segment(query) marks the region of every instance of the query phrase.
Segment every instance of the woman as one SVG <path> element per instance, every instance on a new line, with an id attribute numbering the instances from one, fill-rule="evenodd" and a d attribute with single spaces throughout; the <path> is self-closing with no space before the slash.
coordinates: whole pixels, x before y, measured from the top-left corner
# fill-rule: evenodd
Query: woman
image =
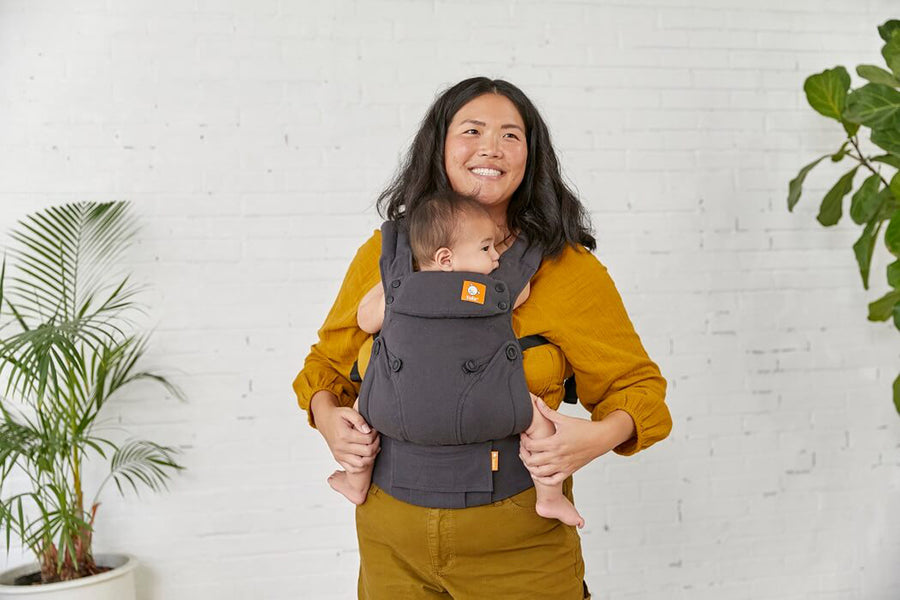
<path id="1" fill-rule="evenodd" d="M 571 501 L 571 473 L 610 450 L 629 456 L 668 436 L 672 422 L 664 400 L 666 383 L 642 347 L 607 271 L 589 251 L 595 248 L 584 207 L 562 181 L 547 127 L 529 99 L 516 87 L 504 81 L 478 77 L 462 81 L 440 95 L 430 109 L 395 180 L 379 197 L 379 212 L 394 221 L 431 193 L 448 188 L 475 196 L 488 209 L 503 239 L 496 247 L 502 256 L 520 233 L 543 250 L 544 260 L 531 281 L 531 297 L 512 314 L 516 336 L 542 335 L 551 342 L 525 351 L 524 368 L 530 390 L 547 402 L 539 408 L 556 426 L 557 434 L 539 441 L 522 437 L 519 457 L 537 481 L 551 485 L 561 482 Z M 373 484 L 366 502 L 357 508 L 357 529 L 360 548 L 359 598 L 400 598 L 573 598 L 588 598 L 579 537 L 573 527 L 536 515 L 534 488 L 481 505 L 454 509 L 420 507 L 396 500 Z M 356 325 L 356 308 L 364 293 L 379 281 L 380 232 L 376 232 L 356 253 L 334 304 L 293 386 L 301 404 L 342 468 L 354 473 L 374 463 L 380 438 L 351 407 L 359 389 L 349 376 L 357 357 L 363 370 L 372 342 Z M 591 412 L 591 420 L 566 417 L 553 410 L 564 398 L 563 380 L 575 373 L 581 403 Z"/>

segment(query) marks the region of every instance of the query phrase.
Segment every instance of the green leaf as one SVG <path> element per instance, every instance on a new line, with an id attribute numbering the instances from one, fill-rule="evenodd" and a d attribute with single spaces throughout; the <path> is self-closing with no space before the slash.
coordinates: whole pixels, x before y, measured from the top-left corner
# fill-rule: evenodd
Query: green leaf
<path id="1" fill-rule="evenodd" d="M 857 192 L 853 194 L 850 209 L 850 215 L 852 220 L 857 224 L 862 224 L 868 222 L 877 213 L 881 200 L 878 194 L 881 184 L 881 179 L 879 175 L 875 174 L 867 178 L 863 183 Z"/>
<path id="2" fill-rule="evenodd" d="M 866 225 L 861 236 L 853 246 L 854 253 L 856 257 L 864 288 L 868 289 L 868 280 L 873 252 L 881 225 L 879 221 L 873 220 Z"/>
<path id="3" fill-rule="evenodd" d="M 838 181 L 826 194 L 820 206 L 820 210 L 817 219 L 823 226 L 832 226 L 839 222 L 842 212 L 842 204 L 844 196 L 849 193 L 853 186 L 853 179 L 858 168 L 858 166 L 843 175 Z"/>
<path id="4" fill-rule="evenodd" d="M 885 23 L 878 27 L 878 31 L 881 38 L 886 42 L 891 41 L 894 31 L 900 30 L 900 20 L 891 19 L 885 22 Z"/>
<path id="5" fill-rule="evenodd" d="M 896 411 L 900 414 L 900 374 L 894 381 L 893 384 L 893 399 Z"/>
<path id="6" fill-rule="evenodd" d="M 889 184 L 889 188 L 892 194 L 896 198 L 900 198 L 900 172 L 894 174 Z"/>
<path id="7" fill-rule="evenodd" d="M 831 155 L 831 161 L 836 163 L 841 161 L 849 152 L 848 146 L 850 142 L 846 141 L 837 152 Z"/>
<path id="8" fill-rule="evenodd" d="M 900 330 L 900 302 L 894 306 L 893 313 L 893 321 L 896 329 Z"/>
<path id="9" fill-rule="evenodd" d="M 889 129 L 873 129 L 870 139 L 873 143 L 892 154 L 900 155 L 900 128 L 891 128 Z"/>
<path id="10" fill-rule="evenodd" d="M 895 29 L 892 33 L 890 38 L 882 48 L 882 54 L 888 66 L 894 74 L 896 76 L 900 76 L 900 36 Z"/>
<path id="11" fill-rule="evenodd" d="M 839 66 L 810 76 L 804 81 L 804 89 L 809 103 L 812 108 L 824 116 L 841 121 L 850 85 L 850 77 L 844 67 Z"/>
<path id="12" fill-rule="evenodd" d="M 900 87 L 900 80 L 891 73 L 875 65 L 859 65 L 856 70 L 859 76 L 871 82 L 890 86 L 895 88 Z"/>
<path id="13" fill-rule="evenodd" d="M 859 123 L 874 129 L 893 128 L 900 125 L 900 92 L 886 85 L 875 83 L 869 83 L 849 94 L 846 99 L 846 108 L 843 113 L 843 117 L 850 122 Z"/>
<path id="14" fill-rule="evenodd" d="M 896 168 L 900 169 L 900 157 L 892 154 L 885 154 L 872 157 L 868 160 L 876 162 L 887 164 Z"/>
<path id="15" fill-rule="evenodd" d="M 887 270 L 887 281 L 890 286 L 894 288 L 900 287 L 900 260 L 897 260 L 888 265 Z"/>
<path id="16" fill-rule="evenodd" d="M 889 220 L 900 207 L 900 203 L 894 196 L 889 188 L 885 187 L 880 190 L 879 195 L 881 199 L 880 204 L 876 218 L 880 221 L 884 221 Z"/>
<path id="17" fill-rule="evenodd" d="M 877 300 L 869 304 L 869 312 L 868 319 L 871 321 L 884 321 L 891 317 L 895 306 L 900 300 L 900 290 L 892 290 Z"/>
<path id="18" fill-rule="evenodd" d="M 850 122 L 845 119 L 842 119 L 841 122 L 845 130 L 849 137 L 856 135 L 858 131 L 860 126 L 859 124 Z"/>
<path id="19" fill-rule="evenodd" d="M 811 163 L 802 168 L 794 179 L 789 182 L 788 208 L 791 212 L 799 200 L 802 190 L 802 186 L 805 179 L 808 174 L 817 164 L 830 155 L 827 154 L 820 157 Z"/>
<path id="20" fill-rule="evenodd" d="M 885 233 L 885 244 L 890 252 L 895 256 L 900 256 L 900 211 L 895 211 L 894 215 L 891 218 Z"/>

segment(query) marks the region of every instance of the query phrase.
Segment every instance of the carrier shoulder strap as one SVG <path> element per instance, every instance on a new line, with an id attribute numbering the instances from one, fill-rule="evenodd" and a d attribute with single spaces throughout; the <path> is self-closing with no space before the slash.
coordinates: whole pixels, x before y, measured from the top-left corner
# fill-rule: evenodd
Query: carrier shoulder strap
<path id="1" fill-rule="evenodd" d="M 381 225 L 382 241 L 382 248 L 379 266 L 383 285 L 386 291 L 391 281 L 413 272 L 413 257 L 408 235 L 408 227 L 406 219 L 398 221 L 386 221 Z"/>
<path id="2" fill-rule="evenodd" d="M 508 284 L 511 302 L 515 300 L 538 269 L 541 263 L 543 255 L 542 249 L 536 245 L 531 245 L 524 232 L 520 232 L 513 244 L 499 258 L 500 266 L 490 274 L 493 278 L 502 280 Z"/>

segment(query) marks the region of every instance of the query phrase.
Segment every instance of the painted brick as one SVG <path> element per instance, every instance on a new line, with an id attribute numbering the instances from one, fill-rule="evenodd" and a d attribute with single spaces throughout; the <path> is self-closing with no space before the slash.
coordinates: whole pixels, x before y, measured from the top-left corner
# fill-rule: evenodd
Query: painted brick
<path id="1" fill-rule="evenodd" d="M 433 96 L 461 78 L 482 73 L 516 82 L 538 106 L 552 134 L 563 171 L 586 204 L 598 239 L 598 255 L 613 277 L 643 343 L 670 383 L 667 401 L 675 424 L 670 438 L 632 458 L 608 453 L 576 474 L 576 500 L 589 525 L 581 533 L 589 587 L 605 599 L 886 599 L 899 597 L 900 522 L 886 509 L 900 494 L 897 415 L 889 400 L 899 346 L 891 325 L 866 321 L 866 305 L 885 290 L 883 248 L 873 264 L 871 291 L 863 291 L 851 249 L 860 229 L 846 221 L 826 230 L 814 220 L 821 198 L 848 165 L 823 164 L 810 175 L 794 215 L 786 210 L 787 182 L 810 160 L 841 145 L 841 129 L 807 107 L 802 80 L 826 67 L 881 62 L 875 27 L 897 11 L 891 0 L 852 4 L 842 0 L 726 0 L 417 2 L 410 0 L 299 2 L 234 0 L 82 2 L 68 6 L 6 0 L 0 14 L 0 228 L 43 206 L 70 201 L 128 199 L 135 203 L 144 226 L 126 259 L 137 279 L 150 281 L 148 324 L 156 328 L 149 360 L 174 371 L 190 397 L 185 405 L 144 386 L 110 406 L 110 418 L 136 434 L 181 447 L 188 467 L 164 494 L 105 498 L 96 539 L 98 550 L 126 550 L 142 558 L 139 599 L 354 598 L 358 560 L 352 507 L 324 484 L 336 464 L 297 406 L 289 386 L 317 333 L 356 249 L 381 224 L 373 202 L 392 176 Z M 25 560 L 14 543 L 2 565 Z M 585 416 L 579 405 L 564 414 Z"/>

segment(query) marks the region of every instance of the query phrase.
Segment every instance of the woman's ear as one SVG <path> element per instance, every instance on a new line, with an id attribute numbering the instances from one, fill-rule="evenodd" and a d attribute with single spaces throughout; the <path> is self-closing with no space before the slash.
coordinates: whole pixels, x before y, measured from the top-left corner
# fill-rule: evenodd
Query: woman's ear
<path id="1" fill-rule="evenodd" d="M 435 252 L 434 259 L 434 263 L 441 271 L 452 271 L 452 252 L 449 248 L 441 247 Z"/>

